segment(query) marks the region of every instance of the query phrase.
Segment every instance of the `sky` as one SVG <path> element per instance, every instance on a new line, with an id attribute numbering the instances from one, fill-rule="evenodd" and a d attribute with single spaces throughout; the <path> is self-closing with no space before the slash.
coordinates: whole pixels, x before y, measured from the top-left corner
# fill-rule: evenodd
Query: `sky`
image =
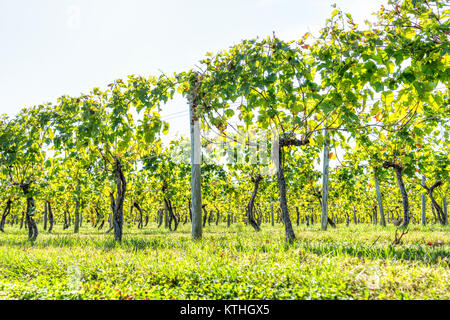
<path id="1" fill-rule="evenodd" d="M 144 76 L 158 75 L 162 72 L 169 74 L 193 68 L 207 53 L 226 49 L 244 39 L 262 38 L 274 33 L 283 40 L 299 39 L 306 31 L 316 35 L 332 12 L 331 4 L 336 3 L 338 7 L 351 14 L 357 23 L 361 24 L 388 0 L 231 0 L 224 1 L 205 0 L 70 0 L 0 0 L 0 114 L 16 115 L 22 108 L 54 101 L 63 94 L 75 96 L 89 92 L 95 87 L 106 90 L 108 83 L 131 74 Z M 170 136 L 179 133 L 188 134 L 188 113 L 187 102 L 178 97 L 163 108 L 162 117 L 170 123 Z"/>

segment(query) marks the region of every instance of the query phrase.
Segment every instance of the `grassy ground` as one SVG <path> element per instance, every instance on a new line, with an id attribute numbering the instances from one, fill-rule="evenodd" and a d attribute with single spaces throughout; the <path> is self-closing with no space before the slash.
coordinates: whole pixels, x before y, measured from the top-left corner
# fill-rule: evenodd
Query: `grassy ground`
<path id="1" fill-rule="evenodd" d="M 0 299 L 450 299 L 450 228 L 438 226 L 413 226 L 402 239 L 403 244 L 391 246 L 395 232 L 395 228 L 364 225 L 339 226 L 324 232 L 319 230 L 319 226 L 300 226 L 295 229 L 298 240 L 290 246 L 285 243 L 282 226 L 263 225 L 261 232 L 257 233 L 247 226 L 235 224 L 228 228 L 221 226 L 206 226 L 202 242 L 192 242 L 189 228 L 188 224 L 173 233 L 150 224 L 144 230 L 126 229 L 123 242 L 119 245 L 112 240 L 113 235 L 82 226 L 80 234 L 74 235 L 71 230 L 61 231 L 59 224 L 53 234 L 41 231 L 35 244 L 26 240 L 26 231 L 6 226 L 6 233 L 0 234 Z"/>

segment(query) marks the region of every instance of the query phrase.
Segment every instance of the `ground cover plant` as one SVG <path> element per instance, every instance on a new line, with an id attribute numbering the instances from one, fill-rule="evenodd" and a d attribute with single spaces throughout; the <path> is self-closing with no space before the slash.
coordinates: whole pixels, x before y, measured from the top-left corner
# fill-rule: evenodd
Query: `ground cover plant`
<path id="1" fill-rule="evenodd" d="M 37 242 L 31 244 L 18 229 L 1 239 L 0 256 L 0 289 L 2 299 L 449 299 L 450 279 L 449 242 L 448 227 L 431 226 L 412 231 L 404 237 L 402 245 L 392 247 L 393 227 L 382 229 L 378 226 L 350 225 L 324 232 L 317 226 L 295 228 L 302 236 L 293 244 L 287 246 L 283 236 L 283 228 L 279 225 L 266 228 L 260 233 L 254 234 L 250 227 L 242 224 L 211 226 L 201 242 L 191 242 L 189 228 L 183 226 L 173 234 L 168 230 L 158 230 L 155 223 L 153 230 L 127 229 L 122 243 L 115 242 L 108 236 L 90 227 L 76 235 L 63 230 L 42 236 Z"/>

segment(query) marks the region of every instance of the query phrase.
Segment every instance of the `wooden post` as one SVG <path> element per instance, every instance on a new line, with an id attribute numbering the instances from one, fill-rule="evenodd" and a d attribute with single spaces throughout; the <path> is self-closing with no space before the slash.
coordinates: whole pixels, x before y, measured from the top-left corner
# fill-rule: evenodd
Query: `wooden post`
<path id="1" fill-rule="evenodd" d="M 448 220 L 447 203 L 447 194 L 445 193 L 443 200 L 443 208 L 444 218 L 443 216 L 444 220 L 444 225 L 448 225 Z"/>
<path id="2" fill-rule="evenodd" d="M 274 214 L 273 209 L 272 196 L 270 199 L 270 203 L 271 219 L 271 225 L 274 226 Z"/>
<path id="3" fill-rule="evenodd" d="M 46 230 L 47 230 L 47 203 L 45 200 L 44 205 L 44 216 L 43 220 L 44 224 L 43 229 Z"/>
<path id="4" fill-rule="evenodd" d="M 374 176 L 376 191 L 376 193 L 378 205 L 380 216 L 380 225 L 384 227 L 386 224 L 383 206 L 381 195 L 379 182 L 378 177 L 377 168 L 374 168 Z"/>
<path id="5" fill-rule="evenodd" d="M 74 229 L 74 233 L 78 233 L 79 232 L 80 224 L 80 202 L 81 194 L 80 196 L 81 190 L 81 185 L 80 181 L 78 181 L 76 191 L 77 196 L 76 197 L 76 202 L 74 215 L 75 215 Z"/>
<path id="6" fill-rule="evenodd" d="M 372 221 L 374 225 L 377 225 L 378 221 L 377 223 L 377 207 L 376 204 L 373 208 L 373 221 Z"/>
<path id="7" fill-rule="evenodd" d="M 322 205 L 321 228 L 322 230 L 326 230 L 328 221 L 328 182 L 329 160 L 329 153 L 328 144 L 329 142 L 328 137 L 328 133 L 326 129 L 324 129 L 324 133 L 323 166 L 323 173 L 322 188 L 323 186 L 322 195 Z"/>
<path id="8" fill-rule="evenodd" d="M 190 126 L 191 152 L 191 187 L 192 209 L 192 239 L 202 239 L 202 209 L 201 186 L 201 151 L 200 128 L 199 122 L 196 110 L 195 99 L 195 92 L 189 96 Z"/>
<path id="9" fill-rule="evenodd" d="M 422 217 L 421 221 L 424 226 L 426 225 L 426 194 L 424 191 L 421 196 L 422 212 Z M 424 175 L 423 177 L 422 175 L 422 185 L 425 185 L 426 180 Z"/>
<path id="10" fill-rule="evenodd" d="M 164 203 L 164 227 L 167 228 L 169 227 L 169 214 L 167 204 L 165 200 Z"/>

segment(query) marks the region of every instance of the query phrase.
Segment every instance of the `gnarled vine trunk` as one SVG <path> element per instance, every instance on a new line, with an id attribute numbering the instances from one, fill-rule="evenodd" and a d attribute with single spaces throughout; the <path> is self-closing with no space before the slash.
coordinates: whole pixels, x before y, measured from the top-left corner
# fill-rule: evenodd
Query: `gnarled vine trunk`
<path id="1" fill-rule="evenodd" d="M 292 226 L 290 218 L 287 204 L 286 189 L 286 183 L 284 174 L 283 159 L 283 146 L 288 144 L 283 144 L 281 139 L 278 141 L 279 145 L 274 147 L 279 149 L 278 150 L 277 176 L 280 199 L 281 218 L 284 224 L 285 229 L 286 241 L 290 242 L 294 241 L 296 237 Z"/>
<path id="2" fill-rule="evenodd" d="M 45 202 L 45 203 L 47 207 L 48 211 L 48 221 L 49 225 L 48 232 L 51 233 L 53 228 L 54 223 L 54 219 L 52 210 L 51 203 L 48 201 Z"/>
<path id="3" fill-rule="evenodd" d="M 189 218 L 192 223 L 192 214 L 191 203 L 191 199 L 189 198 L 188 200 L 188 204 Z"/>
<path id="4" fill-rule="evenodd" d="M 217 213 L 215 225 L 216 224 L 217 226 L 220 220 L 220 214 L 219 210 L 216 209 Z"/>
<path id="5" fill-rule="evenodd" d="M 168 226 L 170 231 L 176 231 L 176 230 L 178 226 L 179 222 L 177 218 L 174 213 L 174 209 L 170 200 L 166 198 L 164 198 L 165 207 L 167 208 L 168 216 Z M 172 222 L 174 222 L 174 226 L 172 230 Z"/>
<path id="6" fill-rule="evenodd" d="M 442 181 L 437 181 L 437 182 L 432 185 L 432 186 L 428 188 L 424 182 L 422 183 L 422 187 L 426 189 L 428 195 L 432 203 L 432 205 L 435 209 L 437 216 L 437 220 L 438 220 L 440 224 L 444 225 L 448 224 L 448 220 L 444 211 L 434 198 L 433 193 L 435 189 L 443 184 Z"/>
<path id="7" fill-rule="evenodd" d="M 116 198 L 114 202 L 113 221 L 114 236 L 115 240 L 121 242 L 123 234 L 123 208 L 126 190 L 126 180 L 122 170 L 122 165 L 119 158 L 116 158 L 114 165 L 114 174 L 116 182 L 117 191 Z"/>
<path id="8" fill-rule="evenodd" d="M 11 209 L 12 201 L 11 199 L 8 199 L 0 222 L 0 231 L 4 232 L 4 227 L 6 220 L 6 218 L 9 214 Z"/>
<path id="9" fill-rule="evenodd" d="M 38 235 L 38 230 L 37 225 L 33 218 L 36 209 L 35 205 L 35 201 L 32 196 L 30 192 L 30 184 L 28 183 L 26 184 L 21 184 L 20 186 L 27 200 L 27 205 L 25 215 L 25 221 L 28 228 L 28 239 L 32 241 L 36 240 L 36 239 Z"/>
<path id="10" fill-rule="evenodd" d="M 394 169 L 396 175 L 397 183 L 401 192 L 403 209 L 403 222 L 401 226 L 402 228 L 406 228 L 409 224 L 410 217 L 409 206 L 408 198 L 407 194 L 402 177 L 402 172 L 403 168 L 398 164 L 394 162 L 385 161 L 383 164 L 384 169 L 385 168 L 389 168 L 390 167 Z"/>
<path id="11" fill-rule="evenodd" d="M 260 231 L 260 225 L 256 222 L 253 214 L 254 208 L 254 204 L 258 189 L 260 181 L 261 181 L 263 176 L 259 175 L 254 178 L 252 178 L 252 182 L 254 183 L 254 188 L 251 197 L 247 206 L 247 212 L 246 212 L 249 224 L 257 231 Z"/>
<path id="12" fill-rule="evenodd" d="M 163 184 L 162 191 L 164 195 L 164 206 L 166 214 L 165 216 L 166 220 L 167 227 L 168 227 L 170 231 L 176 231 L 177 227 L 178 227 L 179 221 L 175 215 L 173 206 L 171 201 L 166 193 L 168 186 L 167 181 L 164 181 Z M 172 222 L 174 222 L 174 227 L 172 230 Z"/>
<path id="13" fill-rule="evenodd" d="M 163 213 L 161 209 L 160 208 L 157 212 L 157 227 L 160 228 L 162 224 L 163 220 Z"/>
<path id="14" fill-rule="evenodd" d="M 203 222 L 202 227 L 205 227 L 208 215 L 208 213 L 206 209 L 206 204 L 204 204 L 203 206 L 202 204 L 202 209 L 204 214 L 203 217 Z"/>
<path id="15" fill-rule="evenodd" d="M 67 229 L 69 227 L 70 223 L 69 204 L 68 206 L 68 203 L 64 212 L 64 221 L 63 230 Z M 69 215 L 69 219 L 68 217 Z"/>
<path id="16" fill-rule="evenodd" d="M 143 213 L 142 209 L 138 203 L 134 201 L 131 210 L 132 212 L 134 206 L 139 212 L 138 229 L 142 229 L 144 225 L 143 220 Z"/>

